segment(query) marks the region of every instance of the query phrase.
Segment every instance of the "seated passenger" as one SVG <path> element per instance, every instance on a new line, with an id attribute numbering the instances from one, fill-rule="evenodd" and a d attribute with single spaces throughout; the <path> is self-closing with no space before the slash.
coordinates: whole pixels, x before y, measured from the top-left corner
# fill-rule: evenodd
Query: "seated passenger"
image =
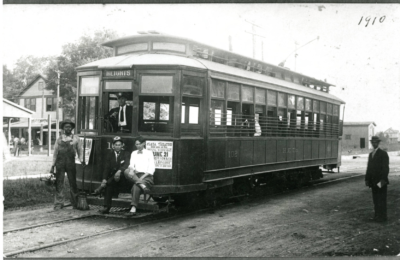
<path id="1" fill-rule="evenodd" d="M 132 195 L 131 209 L 128 215 L 132 216 L 136 215 L 136 209 L 138 205 L 141 193 L 148 191 L 152 188 L 153 184 L 153 176 L 155 169 L 154 157 L 152 152 L 144 148 L 146 140 L 142 137 L 138 137 L 135 144 L 138 150 L 134 151 L 131 155 L 129 168 L 125 172 L 125 178 L 129 183 L 133 184 L 131 191 Z"/>
<path id="2" fill-rule="evenodd" d="M 123 173 L 128 168 L 129 164 L 129 153 L 123 150 L 122 151 L 123 141 L 119 136 L 115 136 L 113 140 L 113 150 L 109 151 L 106 156 L 105 165 L 103 173 L 103 179 L 100 187 L 94 191 L 94 195 L 100 194 L 105 188 L 104 205 L 103 209 L 99 211 L 103 214 L 108 214 L 111 208 L 112 198 L 113 194 L 124 188 L 127 184 L 125 177 Z"/>
<path id="3" fill-rule="evenodd" d="M 105 116 L 105 118 L 109 119 L 112 125 L 113 129 L 114 132 L 131 133 L 132 129 L 132 119 L 133 107 L 126 104 L 126 102 L 128 98 L 128 94 L 126 93 L 118 93 L 118 100 L 119 106 L 111 109 Z"/>

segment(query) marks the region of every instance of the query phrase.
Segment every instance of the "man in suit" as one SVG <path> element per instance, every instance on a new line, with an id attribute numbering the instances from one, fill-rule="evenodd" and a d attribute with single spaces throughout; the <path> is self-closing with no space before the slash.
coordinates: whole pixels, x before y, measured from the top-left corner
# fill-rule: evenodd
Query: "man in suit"
<path id="1" fill-rule="evenodd" d="M 389 183 L 388 177 L 389 171 L 389 158 L 387 153 L 378 147 L 381 140 L 377 136 L 373 136 L 370 141 L 374 149 L 369 155 L 368 162 L 367 170 L 365 178 L 365 184 L 372 189 L 372 193 L 374 206 L 375 215 L 371 220 L 378 222 L 383 222 L 387 220 L 387 186 Z"/>
<path id="2" fill-rule="evenodd" d="M 124 174 L 124 171 L 128 168 L 130 160 L 130 153 L 126 151 L 122 150 L 123 142 L 119 136 L 115 136 L 113 140 L 113 149 L 107 153 L 105 163 L 103 174 L 103 179 L 100 187 L 94 191 L 94 195 L 100 194 L 105 189 L 104 203 L 104 207 L 99 211 L 103 214 L 108 214 L 110 210 L 112 201 L 112 196 L 120 190 L 124 188 L 124 185 L 127 185 Z"/>
<path id="3" fill-rule="evenodd" d="M 132 129 L 132 116 L 133 110 L 132 106 L 128 106 L 126 103 L 129 97 L 129 93 L 119 93 L 117 94 L 119 106 L 112 109 L 105 115 L 105 118 L 109 119 L 113 127 L 114 132 L 129 133 L 131 133 Z"/>

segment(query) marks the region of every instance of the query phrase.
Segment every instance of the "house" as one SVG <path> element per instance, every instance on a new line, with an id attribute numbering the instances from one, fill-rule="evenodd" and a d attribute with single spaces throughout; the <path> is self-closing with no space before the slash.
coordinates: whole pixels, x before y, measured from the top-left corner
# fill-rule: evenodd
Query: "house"
<path id="1" fill-rule="evenodd" d="M 47 138 L 47 132 L 46 128 L 48 128 L 47 119 L 50 114 L 52 121 L 52 136 L 51 134 L 52 143 L 54 143 L 56 138 L 55 121 L 53 121 L 57 118 L 56 107 L 57 94 L 50 90 L 46 90 L 46 77 L 39 74 L 17 95 L 15 100 L 17 104 L 34 112 L 32 115 L 31 128 L 31 135 L 34 140 L 40 140 L 41 144 L 45 145 Z M 12 134 L 15 136 L 28 138 L 28 121 L 22 118 L 19 122 L 15 122 L 10 124 Z M 60 104 L 59 111 L 59 121 L 63 121 L 63 111 Z"/>
<path id="2" fill-rule="evenodd" d="M 387 141 L 390 143 L 395 143 L 399 142 L 399 130 L 395 130 L 391 128 L 390 128 L 385 131 L 384 130 L 384 135 L 387 136 Z"/>
<path id="3" fill-rule="evenodd" d="M 344 122 L 343 126 L 343 130 L 342 149 L 345 150 L 372 149 L 372 145 L 369 141 L 371 137 L 375 135 L 375 130 L 376 124 L 373 122 Z"/>

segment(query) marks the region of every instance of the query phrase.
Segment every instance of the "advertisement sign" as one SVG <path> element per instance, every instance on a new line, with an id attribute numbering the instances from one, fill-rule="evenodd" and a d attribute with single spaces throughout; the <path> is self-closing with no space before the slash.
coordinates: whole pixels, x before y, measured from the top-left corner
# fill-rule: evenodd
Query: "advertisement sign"
<path id="1" fill-rule="evenodd" d="M 173 144 L 173 142 L 161 141 L 146 141 L 146 149 L 152 151 L 154 156 L 155 165 L 156 169 L 172 169 Z"/>

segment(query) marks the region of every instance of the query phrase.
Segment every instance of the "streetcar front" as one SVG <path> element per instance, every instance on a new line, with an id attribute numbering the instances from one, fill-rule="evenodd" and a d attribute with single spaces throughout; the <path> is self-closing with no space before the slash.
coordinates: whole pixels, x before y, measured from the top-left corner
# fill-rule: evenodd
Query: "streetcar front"
<path id="1" fill-rule="evenodd" d="M 203 153 L 202 149 L 203 145 L 204 98 L 206 85 L 206 74 L 204 66 L 192 59 L 185 57 L 187 48 L 185 42 L 162 42 L 158 39 L 153 42 L 134 42 L 121 47 L 115 47 L 116 56 L 87 64 L 77 68 L 78 74 L 78 80 L 76 124 L 76 131 L 82 139 L 86 137 L 86 167 L 77 166 L 78 170 L 77 176 L 78 188 L 91 191 L 98 187 L 102 179 L 103 166 L 106 154 L 112 147 L 112 139 L 116 136 L 123 138 L 125 151 L 131 152 L 136 149 L 134 144 L 137 137 L 142 135 L 146 140 L 146 149 L 151 150 L 154 156 L 156 169 L 154 176 L 155 185 L 151 193 L 161 195 L 187 192 L 204 189 L 202 182 Z M 159 54 L 151 53 L 159 48 Z"/>

